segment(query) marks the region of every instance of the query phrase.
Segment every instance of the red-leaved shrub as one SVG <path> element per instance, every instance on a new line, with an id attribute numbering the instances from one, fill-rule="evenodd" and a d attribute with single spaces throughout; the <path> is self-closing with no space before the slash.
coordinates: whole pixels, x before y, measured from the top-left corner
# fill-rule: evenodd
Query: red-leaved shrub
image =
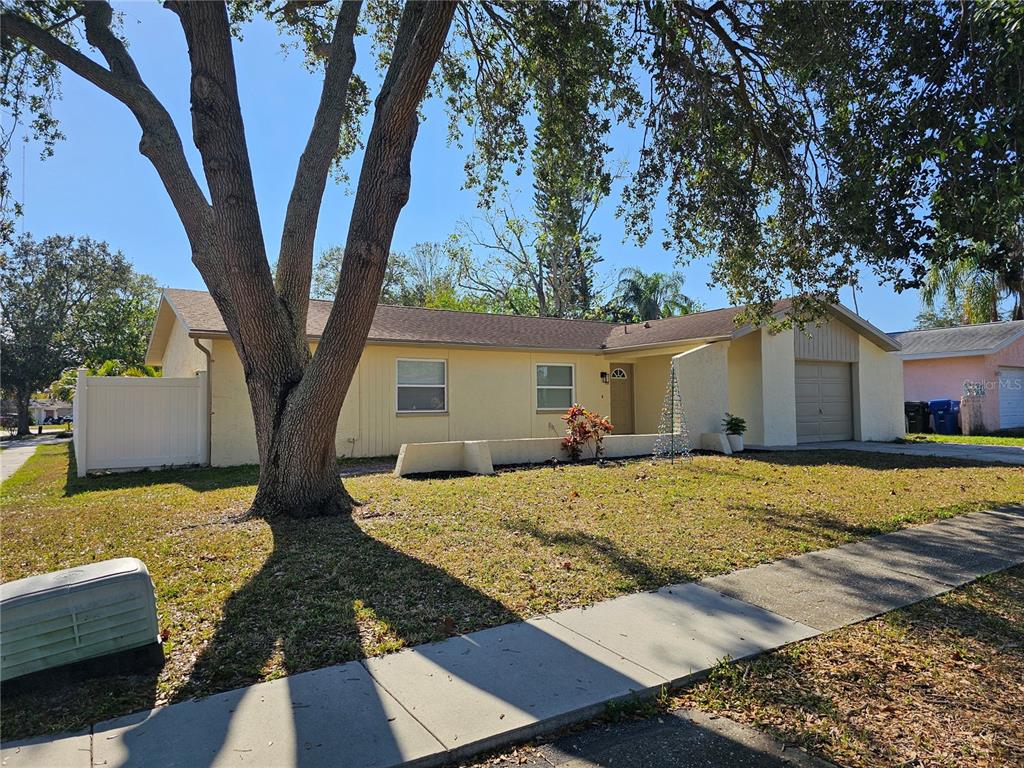
<path id="1" fill-rule="evenodd" d="M 562 441 L 562 447 L 569 455 L 570 460 L 577 461 L 582 457 L 584 447 L 593 441 L 593 453 L 595 459 L 600 459 L 603 454 L 603 438 L 615 428 L 608 419 L 588 410 L 577 404 L 573 404 L 561 418 L 566 424 L 566 436 Z"/>

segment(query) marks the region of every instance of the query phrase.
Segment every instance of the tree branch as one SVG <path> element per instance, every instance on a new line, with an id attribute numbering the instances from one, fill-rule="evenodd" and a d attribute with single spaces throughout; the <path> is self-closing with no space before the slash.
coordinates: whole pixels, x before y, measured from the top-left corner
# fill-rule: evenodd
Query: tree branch
<path id="1" fill-rule="evenodd" d="M 338 16 L 333 34 L 319 105 L 307 143 L 299 162 L 285 218 L 277 268 L 277 288 L 280 301 L 286 310 L 297 333 L 305 333 L 309 293 L 312 275 L 313 248 L 319 213 L 331 165 L 338 151 L 341 124 L 348 107 L 348 90 L 356 58 L 354 39 L 361 3 L 357 0 L 344 3 Z"/>
<path id="2" fill-rule="evenodd" d="M 349 363 L 360 356 L 375 310 L 397 219 L 408 198 L 411 181 L 410 161 L 418 125 L 416 113 L 449 30 L 455 7 L 453 2 L 408 2 L 403 11 L 393 57 L 376 103 L 374 119 L 368 139 L 359 178 L 336 296 L 317 352 L 300 386 L 304 397 L 323 396 L 323 390 L 329 390 L 332 397 L 343 397 L 355 367 Z"/>
<path id="3" fill-rule="evenodd" d="M 192 251 L 193 260 L 214 295 L 224 295 L 226 290 L 223 271 L 216 258 L 212 211 L 187 162 L 179 134 L 169 113 L 144 82 L 124 44 L 110 29 L 112 10 L 106 2 L 89 2 L 79 14 L 84 17 L 88 42 L 98 49 L 110 66 L 109 70 L 40 27 L 14 13 L 5 12 L 0 19 L 5 34 L 19 38 L 124 104 L 134 115 L 142 131 L 139 149 L 155 168 L 185 229 Z M 221 310 L 228 328 L 233 331 L 236 326 L 233 312 Z"/>
<path id="4" fill-rule="evenodd" d="M 288 351 L 309 359 L 304 327 L 298 334 L 293 332 L 278 303 L 265 247 L 239 100 L 227 8 L 223 2 L 179 2 L 175 0 L 165 5 L 178 15 L 186 39 L 191 67 L 191 106 L 194 142 L 200 153 L 212 201 L 216 241 L 227 275 L 226 307 L 215 294 L 222 313 L 227 309 L 238 318 L 238 334 L 235 341 L 243 361 L 250 365 L 255 378 L 280 376 L 277 369 L 287 359 L 296 360 Z"/>

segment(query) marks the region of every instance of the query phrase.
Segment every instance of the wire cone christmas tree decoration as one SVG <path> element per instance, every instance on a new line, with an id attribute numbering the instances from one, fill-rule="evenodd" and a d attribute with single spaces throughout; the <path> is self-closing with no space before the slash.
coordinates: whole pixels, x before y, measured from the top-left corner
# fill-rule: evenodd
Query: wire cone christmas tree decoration
<path id="1" fill-rule="evenodd" d="M 658 428 L 658 436 L 655 441 L 653 456 L 657 458 L 667 458 L 674 463 L 675 458 L 692 459 L 689 436 L 683 407 L 679 391 L 675 366 L 670 364 L 668 383 Z"/>

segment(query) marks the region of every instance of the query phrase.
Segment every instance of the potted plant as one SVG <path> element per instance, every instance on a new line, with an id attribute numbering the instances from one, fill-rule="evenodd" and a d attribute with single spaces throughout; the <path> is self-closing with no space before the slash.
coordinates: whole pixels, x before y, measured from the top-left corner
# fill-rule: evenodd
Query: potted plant
<path id="1" fill-rule="evenodd" d="M 744 419 L 740 417 L 727 412 L 722 422 L 730 447 L 733 452 L 740 452 L 744 450 L 743 441 L 743 435 L 748 428 Z"/>

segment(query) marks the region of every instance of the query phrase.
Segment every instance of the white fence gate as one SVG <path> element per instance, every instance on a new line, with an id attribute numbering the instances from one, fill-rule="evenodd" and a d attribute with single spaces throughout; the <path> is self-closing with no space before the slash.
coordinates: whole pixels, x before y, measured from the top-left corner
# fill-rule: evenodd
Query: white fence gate
<path id="1" fill-rule="evenodd" d="M 74 444 L 78 476 L 83 477 L 90 471 L 104 469 L 125 469 L 179 465 L 204 464 L 209 463 L 208 404 L 207 372 L 201 372 L 191 378 L 93 377 L 79 369 L 74 403 Z"/>

